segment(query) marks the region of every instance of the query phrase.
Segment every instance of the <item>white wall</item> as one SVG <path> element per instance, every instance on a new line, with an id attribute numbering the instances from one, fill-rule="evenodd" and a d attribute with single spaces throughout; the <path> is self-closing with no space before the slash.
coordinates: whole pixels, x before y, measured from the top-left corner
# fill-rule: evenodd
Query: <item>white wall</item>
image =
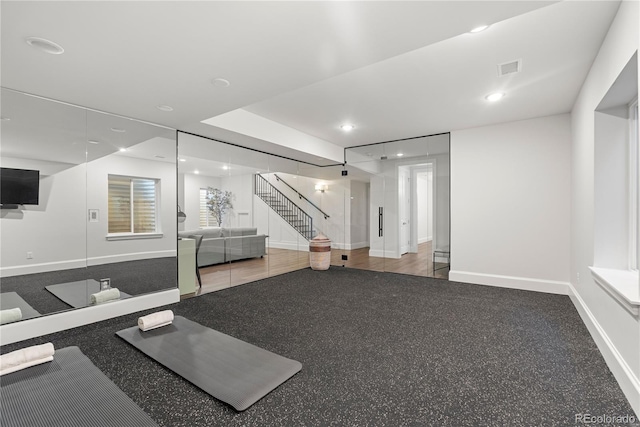
<path id="1" fill-rule="evenodd" d="M 49 172 L 46 164 L 33 165 L 29 160 L 11 159 L 4 157 L 1 164 L 6 167 L 21 168 L 33 168 L 41 171 L 39 205 L 35 206 L 25 206 L 18 210 L 0 210 L 0 273 L 2 277 L 63 269 L 85 267 L 87 252 L 86 168 L 84 164 L 73 166 L 67 165 L 67 169 Z M 33 255 L 33 259 L 27 259 L 26 254 L 29 250 Z"/>
<path id="2" fill-rule="evenodd" d="M 242 175 L 227 177 L 221 179 L 220 188 L 226 191 L 231 191 L 233 194 L 233 208 L 229 210 L 223 220 L 223 226 L 228 227 L 239 227 L 241 221 L 245 221 L 249 224 L 253 224 L 253 175 Z"/>
<path id="3" fill-rule="evenodd" d="M 570 116 L 565 114 L 451 132 L 451 265 L 450 280 L 567 294 L 569 275 L 570 179 Z"/>
<path id="4" fill-rule="evenodd" d="M 450 178 L 451 174 L 450 165 L 450 155 L 440 155 L 436 156 L 431 156 L 433 164 L 433 171 L 432 178 L 434 182 L 434 192 L 432 211 L 434 215 L 433 246 L 434 249 L 445 249 L 450 248 L 450 233 L 451 227 L 450 223 L 451 197 L 451 189 Z"/>
<path id="5" fill-rule="evenodd" d="M 416 175 L 417 179 L 416 183 L 417 187 L 417 231 L 418 243 L 424 243 L 432 240 L 433 231 L 432 220 L 432 199 L 431 195 L 432 191 L 432 172 L 421 172 Z"/>
<path id="6" fill-rule="evenodd" d="M 206 188 L 210 186 L 216 188 L 221 188 L 221 182 L 220 178 L 201 175 L 191 174 L 180 174 L 180 180 L 184 181 L 184 190 L 181 195 L 183 202 L 181 206 L 186 215 L 186 219 L 182 226 L 183 230 L 195 230 L 199 229 L 200 191 L 201 188 Z"/>
<path id="7" fill-rule="evenodd" d="M 87 229 L 87 249 L 88 265 L 100 264 L 130 260 L 172 256 L 176 256 L 177 245 L 176 238 L 176 179 L 175 164 L 171 163 L 147 160 L 113 154 L 87 163 L 87 209 L 99 209 L 100 215 L 99 222 L 87 222 L 85 213 L 85 222 Z M 106 237 L 108 233 L 108 178 L 109 174 L 154 179 L 160 180 L 160 230 L 163 234 L 162 238 L 107 241 Z"/>
<path id="8" fill-rule="evenodd" d="M 85 164 L 70 166 L 64 169 L 41 162 L 40 200 L 38 206 L 26 206 L 22 209 L 1 212 L 1 276 L 9 276 L 82 267 L 93 265 L 148 258 L 172 256 L 176 255 L 175 197 L 176 191 L 175 166 L 170 163 L 151 161 L 116 155 L 110 155 Z M 107 241 L 108 225 L 108 174 L 154 178 L 161 179 L 161 193 L 160 197 L 162 238 Z M 99 209 L 99 222 L 88 222 L 88 209 Z M 3 158 L 3 166 L 18 167 L 22 164 L 20 160 Z M 25 258 L 28 251 L 34 255 L 32 259 Z M 47 169 L 55 171 L 47 176 Z"/>
<path id="9" fill-rule="evenodd" d="M 596 177 L 594 191 L 594 266 L 612 268 L 626 269 L 628 265 L 629 229 L 629 207 L 627 202 L 629 191 L 627 183 L 628 169 L 628 119 L 603 113 L 595 112 L 595 151 L 594 166 Z"/>
<path id="10" fill-rule="evenodd" d="M 574 303 L 593 336 L 609 366 L 635 410 L 640 415 L 640 321 L 623 308 L 595 283 L 588 268 L 594 263 L 594 194 L 595 142 L 594 133 L 594 111 L 640 44 L 639 24 L 640 20 L 639 3 L 635 1 L 623 1 L 581 90 L 571 115 L 572 123 L 571 228 L 571 249 L 570 274 Z"/>
<path id="11" fill-rule="evenodd" d="M 312 217 L 314 228 L 328 236 L 332 241 L 332 247 L 343 249 L 353 249 L 353 239 L 351 235 L 351 211 L 352 207 L 351 192 L 352 181 L 346 179 L 326 180 L 278 172 L 278 176 L 310 200 L 330 217 L 326 220 L 323 214 L 304 200 L 299 198 L 297 194 L 283 183 L 276 180 L 273 174 L 262 174 L 270 183 Z M 326 184 L 328 188 L 324 193 L 315 189 L 315 185 L 320 183 Z M 287 228 L 292 228 L 283 220 L 276 220 L 275 224 Z M 280 242 L 270 235 L 270 242 L 274 244 L 286 242 Z M 282 236 L 290 237 L 288 232 Z M 362 208 L 357 202 L 357 208 Z M 296 237 L 295 244 L 299 242 Z"/>
<path id="12" fill-rule="evenodd" d="M 348 249 L 357 249 L 369 246 L 369 185 L 370 184 L 358 181 L 350 181 L 350 205 L 351 209 L 350 216 L 350 245 Z"/>

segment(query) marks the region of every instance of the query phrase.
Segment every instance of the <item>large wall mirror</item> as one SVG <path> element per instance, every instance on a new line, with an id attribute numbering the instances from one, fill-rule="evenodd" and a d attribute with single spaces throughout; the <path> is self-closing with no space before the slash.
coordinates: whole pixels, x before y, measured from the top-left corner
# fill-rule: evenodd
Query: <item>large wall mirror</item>
<path id="1" fill-rule="evenodd" d="M 366 231 L 367 245 L 350 252 L 345 263 L 349 267 L 448 279 L 450 264 L 450 135 L 447 133 L 347 148 L 345 152 L 346 163 L 350 171 L 354 196 L 361 194 L 360 199 L 369 194 L 369 200 L 359 209 L 364 210 L 369 223 Z"/>
<path id="2" fill-rule="evenodd" d="M 2 192 L 2 209 L 0 213 L 0 299 L 4 325 L 65 311 L 108 304 L 113 307 L 125 300 L 177 287 L 176 244 L 176 139 L 174 130 L 130 119 L 73 106 L 3 88 L 0 157 Z"/>
<path id="3" fill-rule="evenodd" d="M 310 267 L 309 240 L 321 233 L 329 237 L 336 249 L 344 246 L 344 215 L 346 195 L 341 174 L 342 166 L 319 166 L 248 149 L 190 134 L 178 132 L 178 199 L 183 221 L 179 223 L 180 291 L 184 297 L 227 288 Z"/>

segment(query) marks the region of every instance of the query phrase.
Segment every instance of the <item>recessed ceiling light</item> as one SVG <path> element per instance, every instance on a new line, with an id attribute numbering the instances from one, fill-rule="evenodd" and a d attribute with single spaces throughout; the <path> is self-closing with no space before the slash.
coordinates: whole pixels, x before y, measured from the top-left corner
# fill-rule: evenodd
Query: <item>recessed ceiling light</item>
<path id="1" fill-rule="evenodd" d="M 182 158 L 180 158 L 179 161 L 182 162 L 186 162 L 186 159 Z"/>
<path id="2" fill-rule="evenodd" d="M 117 133 L 125 133 L 126 131 L 127 130 L 119 128 L 111 127 L 110 130 Z"/>
<path id="3" fill-rule="evenodd" d="M 121 152 L 125 152 L 128 150 L 125 148 L 120 148 L 119 151 Z"/>
<path id="4" fill-rule="evenodd" d="M 198 170 L 194 170 L 194 174 L 199 174 L 199 171 Z"/>
<path id="5" fill-rule="evenodd" d="M 228 80 L 221 78 L 216 78 L 211 81 L 211 82 L 214 86 L 219 87 L 226 87 L 230 86 L 230 82 Z"/>
<path id="6" fill-rule="evenodd" d="M 223 165 L 223 167 L 221 167 L 225 170 L 228 170 L 229 168 L 229 166 L 227 165 Z"/>
<path id="7" fill-rule="evenodd" d="M 483 25 L 475 28 L 470 31 L 472 33 L 478 33 L 483 31 L 489 28 L 489 25 Z"/>
<path id="8" fill-rule="evenodd" d="M 89 140 L 88 143 L 96 145 L 101 143 L 98 141 L 93 140 Z"/>
<path id="9" fill-rule="evenodd" d="M 486 96 L 485 99 L 491 102 L 494 102 L 499 100 L 505 96 L 505 94 L 501 92 L 496 92 Z"/>
<path id="10" fill-rule="evenodd" d="M 344 131 L 350 131 L 354 129 L 355 127 L 354 125 L 350 124 L 344 124 L 339 127 Z"/>
<path id="11" fill-rule="evenodd" d="M 404 154 L 400 152 L 401 153 L 397 153 L 397 157 L 402 157 Z"/>
<path id="12" fill-rule="evenodd" d="M 61 54 L 65 51 L 61 46 L 49 40 L 41 38 L 35 37 L 26 37 L 26 43 L 33 47 L 50 54 Z"/>
<path id="13" fill-rule="evenodd" d="M 165 105 L 158 105 L 156 108 L 161 111 L 168 112 L 174 111 L 173 110 L 173 108 L 171 106 Z"/>

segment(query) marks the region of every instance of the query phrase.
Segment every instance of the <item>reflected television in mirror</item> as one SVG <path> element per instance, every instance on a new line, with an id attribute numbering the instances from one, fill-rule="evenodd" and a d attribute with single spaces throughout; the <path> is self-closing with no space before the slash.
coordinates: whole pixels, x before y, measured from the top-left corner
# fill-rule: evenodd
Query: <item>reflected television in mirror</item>
<path id="1" fill-rule="evenodd" d="M 39 188 L 40 174 L 38 170 L 19 169 L 7 168 L 0 168 L 0 204 L 4 208 L 12 207 L 17 209 L 17 205 L 38 205 L 39 201 Z"/>

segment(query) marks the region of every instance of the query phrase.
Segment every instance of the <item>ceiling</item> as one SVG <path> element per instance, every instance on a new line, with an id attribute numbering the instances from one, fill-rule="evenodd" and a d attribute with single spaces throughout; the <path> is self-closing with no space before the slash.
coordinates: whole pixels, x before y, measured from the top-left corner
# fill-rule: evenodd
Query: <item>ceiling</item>
<path id="1" fill-rule="evenodd" d="M 338 161 L 344 147 L 437 133 L 495 123 L 569 112 L 618 7 L 619 1 L 329 1 L 307 2 L 235 1 L 115 2 L 1 1 L 1 86 L 8 88 L 167 126 L 313 163 L 326 164 Z M 66 51 L 60 55 L 47 54 L 28 45 L 24 40 L 32 35 L 59 43 Z M 522 72 L 504 77 L 497 76 L 497 64 L 521 58 Z M 488 103 L 483 97 L 498 89 L 507 95 L 498 103 Z M 468 31 L 484 23 L 492 27 L 475 35 Z M 346 121 L 357 127 L 347 134 L 338 128 Z M 230 81 L 228 88 L 211 84 L 216 77 Z M 240 113 L 259 122 L 231 120 Z M 158 105 L 171 105 L 171 112 L 157 110 Z M 216 127 L 201 122 L 216 117 Z"/>

